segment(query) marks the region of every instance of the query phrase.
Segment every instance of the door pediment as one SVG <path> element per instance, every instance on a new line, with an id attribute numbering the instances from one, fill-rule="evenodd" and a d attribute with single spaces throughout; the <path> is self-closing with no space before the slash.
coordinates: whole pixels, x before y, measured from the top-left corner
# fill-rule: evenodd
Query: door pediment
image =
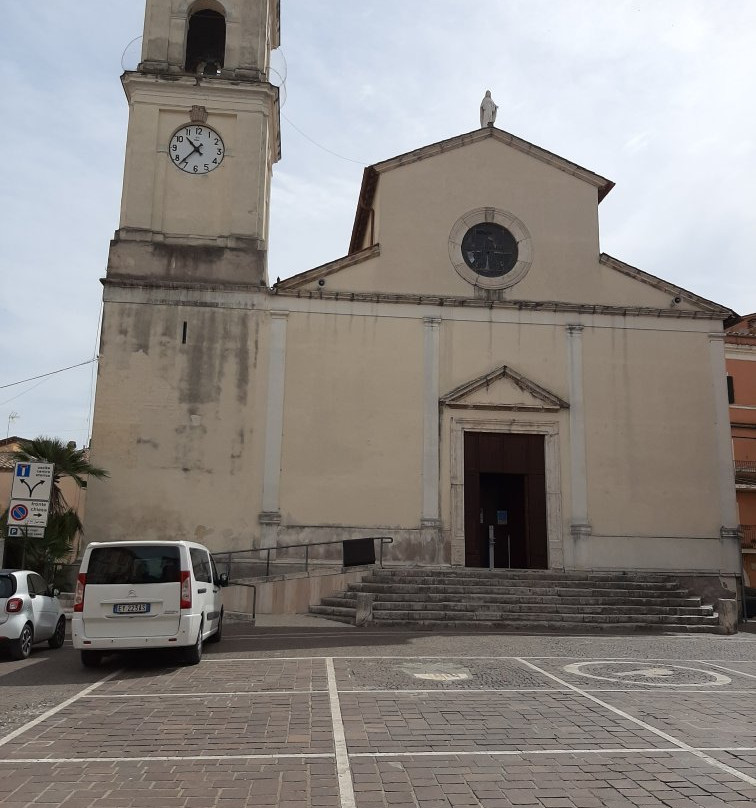
<path id="1" fill-rule="evenodd" d="M 452 408 L 519 411 L 556 411 L 569 408 L 569 404 L 557 395 L 508 366 L 504 365 L 488 373 L 471 380 L 455 388 L 439 399 L 441 404 Z"/>

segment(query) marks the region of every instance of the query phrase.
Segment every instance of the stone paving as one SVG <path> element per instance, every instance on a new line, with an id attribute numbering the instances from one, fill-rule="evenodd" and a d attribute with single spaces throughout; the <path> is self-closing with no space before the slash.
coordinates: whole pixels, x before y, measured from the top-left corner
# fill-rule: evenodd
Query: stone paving
<path id="1" fill-rule="evenodd" d="M 633 640 L 633 653 L 601 655 L 602 645 L 570 655 L 568 642 L 553 654 L 553 640 L 532 638 L 529 655 L 502 654 L 500 638 L 455 641 L 456 653 L 449 653 L 448 638 L 436 640 L 441 653 L 433 655 L 434 637 L 416 641 L 402 632 L 382 636 L 379 648 L 367 633 L 342 635 L 350 641 L 305 653 L 286 647 L 285 635 L 268 653 L 253 645 L 241 650 L 232 637 L 195 667 L 115 662 L 97 673 L 99 679 L 44 715 L 0 738 L 0 804 L 5 808 L 60 806 L 67 808 L 203 808 L 261 806 L 298 808 L 453 808 L 457 806 L 568 808 L 713 808 L 756 805 L 756 641 L 706 646 L 727 650 L 727 661 L 698 659 L 693 641 L 669 658 L 653 658 L 654 641 Z"/>

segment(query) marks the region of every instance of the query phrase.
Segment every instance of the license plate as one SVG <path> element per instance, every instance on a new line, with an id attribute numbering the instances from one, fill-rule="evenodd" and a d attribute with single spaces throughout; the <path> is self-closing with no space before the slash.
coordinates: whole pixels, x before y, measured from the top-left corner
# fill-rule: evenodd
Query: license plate
<path id="1" fill-rule="evenodd" d="M 149 613 L 150 609 L 150 603 L 122 603 L 113 605 L 113 612 L 116 614 Z"/>

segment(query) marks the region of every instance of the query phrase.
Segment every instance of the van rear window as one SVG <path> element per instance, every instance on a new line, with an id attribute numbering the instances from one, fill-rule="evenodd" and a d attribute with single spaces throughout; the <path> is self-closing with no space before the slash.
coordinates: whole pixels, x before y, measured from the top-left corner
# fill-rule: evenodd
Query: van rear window
<path id="1" fill-rule="evenodd" d="M 109 547 L 95 548 L 91 551 L 87 572 L 87 584 L 138 584 L 180 582 L 180 559 L 179 548 L 175 546 L 144 545 L 140 546 Z"/>

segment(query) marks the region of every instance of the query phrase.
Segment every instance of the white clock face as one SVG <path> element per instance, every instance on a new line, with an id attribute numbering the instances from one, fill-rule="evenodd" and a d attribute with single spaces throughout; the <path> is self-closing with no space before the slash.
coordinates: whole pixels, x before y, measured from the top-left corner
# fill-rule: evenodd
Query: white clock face
<path id="1" fill-rule="evenodd" d="M 206 174 L 212 171 L 220 165 L 226 152 L 221 136 L 213 129 L 205 125 L 192 123 L 181 128 L 172 137 L 169 146 L 169 153 L 172 163 L 181 170 L 190 174 Z"/>

